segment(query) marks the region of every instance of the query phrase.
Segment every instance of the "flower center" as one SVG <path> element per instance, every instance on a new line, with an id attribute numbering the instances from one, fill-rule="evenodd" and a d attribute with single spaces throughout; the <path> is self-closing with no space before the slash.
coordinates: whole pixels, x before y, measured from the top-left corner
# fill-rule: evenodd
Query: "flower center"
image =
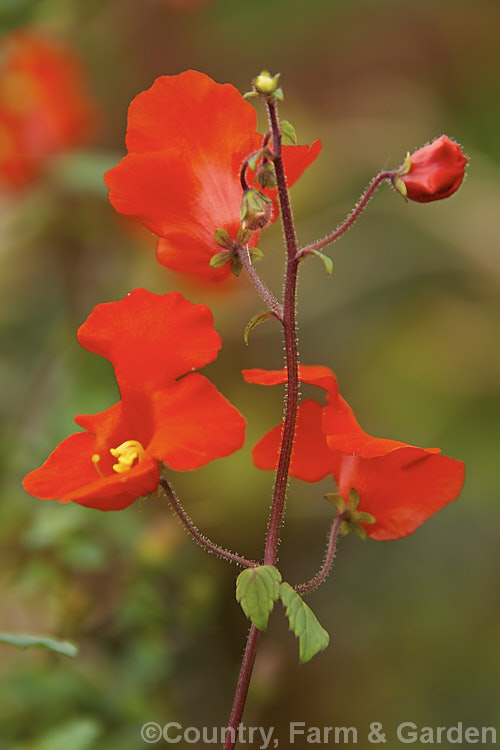
<path id="1" fill-rule="evenodd" d="M 129 471 L 132 467 L 135 461 L 140 462 L 144 455 L 145 451 L 141 443 L 134 440 L 129 440 L 124 442 L 115 448 L 111 448 L 110 452 L 112 456 L 118 459 L 117 463 L 112 466 L 113 470 L 118 473 L 123 473 Z M 98 465 L 100 458 L 100 454 L 93 454 L 91 459 L 99 475 L 104 477 Z"/>
<path id="2" fill-rule="evenodd" d="M 116 448 L 111 448 L 110 452 L 112 456 L 118 459 L 117 463 L 112 466 L 113 470 L 118 473 L 123 473 L 129 471 L 132 467 L 135 461 L 140 462 L 144 455 L 145 451 L 141 443 L 134 440 L 127 440 Z"/>

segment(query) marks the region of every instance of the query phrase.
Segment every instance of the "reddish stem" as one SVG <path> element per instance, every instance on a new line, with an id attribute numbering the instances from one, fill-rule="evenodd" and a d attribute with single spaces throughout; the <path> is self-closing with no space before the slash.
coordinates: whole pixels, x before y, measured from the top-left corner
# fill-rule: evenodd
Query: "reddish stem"
<path id="1" fill-rule="evenodd" d="M 378 186 L 385 180 L 390 180 L 394 177 L 395 171 L 382 171 L 373 179 L 356 206 L 346 219 L 328 236 L 301 249 L 297 254 L 297 259 L 301 259 L 315 250 L 319 250 L 334 242 L 350 228 L 360 216 Z"/>
<path id="2" fill-rule="evenodd" d="M 169 483 L 162 476 L 158 482 L 166 494 L 172 508 L 190 535 L 203 547 L 209 552 L 213 553 L 224 559 L 226 559 L 243 567 L 257 567 L 258 563 L 253 562 L 220 547 L 204 537 L 185 512 Z"/>
<path id="3" fill-rule="evenodd" d="M 275 481 L 271 511 L 267 530 L 264 557 L 264 564 L 275 565 L 279 542 L 279 535 L 283 517 L 297 411 L 299 384 L 295 313 L 296 313 L 296 290 L 298 263 L 296 234 L 283 164 L 281 144 L 281 132 L 275 100 L 268 98 L 267 105 L 272 134 L 275 167 L 282 220 L 287 250 L 287 260 L 282 323 L 283 323 L 287 371 L 287 384 L 284 429 L 282 437 L 279 461 Z M 233 750 L 236 742 L 236 734 L 242 717 L 256 653 L 260 632 L 253 625 L 249 633 L 234 699 L 223 750 Z"/>
<path id="4" fill-rule="evenodd" d="M 323 583 L 330 571 L 335 557 L 338 534 L 341 523 L 344 519 L 344 515 L 339 515 L 333 522 L 329 535 L 327 549 L 324 562 L 321 568 L 315 577 L 308 582 L 294 587 L 295 591 L 301 595 L 311 592 Z"/>
<path id="5" fill-rule="evenodd" d="M 239 676 L 232 709 L 226 733 L 223 750 L 233 750 L 237 739 L 237 733 L 246 700 L 251 676 L 256 655 L 257 647 L 261 633 L 252 623 L 248 636 Z"/>

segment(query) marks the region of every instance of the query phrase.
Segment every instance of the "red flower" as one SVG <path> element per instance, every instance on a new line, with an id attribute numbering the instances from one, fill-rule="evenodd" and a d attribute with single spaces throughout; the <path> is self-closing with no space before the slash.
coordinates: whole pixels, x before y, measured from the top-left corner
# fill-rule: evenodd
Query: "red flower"
<path id="1" fill-rule="evenodd" d="M 449 139 L 447 135 L 443 135 L 431 143 L 426 145 L 409 156 L 396 175 L 393 182 L 397 190 L 409 199 L 419 202 L 428 202 L 445 198 L 454 193 L 463 181 L 467 159 L 463 153 L 459 144 Z"/>
<path id="2" fill-rule="evenodd" d="M 220 249 L 214 239 L 215 229 L 224 228 L 234 239 L 240 226 L 240 207 L 242 195 L 239 172 L 244 160 L 262 146 L 262 136 L 256 132 L 256 114 L 253 108 L 233 86 L 217 84 L 207 76 L 197 71 L 187 71 L 179 75 L 158 77 L 150 89 L 136 96 L 129 107 L 127 137 L 128 154 L 119 165 L 108 172 L 105 179 L 110 191 L 110 201 L 119 213 L 138 216 L 147 227 L 160 237 L 157 248 L 158 261 L 168 268 L 211 281 L 226 279 L 230 272 L 229 265 L 216 269 L 209 267 L 210 260 Z M 319 153 L 321 145 L 317 140 L 312 146 L 286 146 L 283 150 L 289 185 L 294 182 Z M 254 233 L 249 244 L 255 246 L 259 234 Z"/>
<path id="3" fill-rule="evenodd" d="M 94 106 L 87 93 L 82 70 L 73 52 L 38 32 L 26 31 L 12 33 L 4 38 L 1 45 L 2 61 L 0 68 L 0 187 L 17 188 L 29 183 L 39 175 L 51 155 L 81 143 L 88 135 L 95 117 Z"/>
<path id="4" fill-rule="evenodd" d="M 160 461 L 176 471 L 196 469 L 219 457 L 229 455 L 240 448 L 244 440 L 245 420 L 207 379 L 193 370 L 214 360 L 221 345 L 220 336 L 214 331 L 212 314 L 206 306 L 191 304 L 179 293 L 157 295 L 137 288 L 122 301 L 98 305 L 78 331 L 78 339 L 85 348 L 109 359 L 113 365 L 122 400 L 100 414 L 78 416 L 74 419 L 85 431 L 71 435 L 60 444 L 41 467 L 26 476 L 23 483 L 27 492 L 42 499 L 58 499 L 104 510 L 117 510 L 127 507 L 138 497 L 152 492 L 158 486 Z"/>
<path id="5" fill-rule="evenodd" d="M 368 535 L 377 540 L 396 539 L 410 534 L 432 515 L 459 495 L 464 481 L 464 463 L 441 455 L 438 448 L 423 449 L 396 441 L 372 437 L 362 430 L 349 406 L 339 394 L 336 378 L 329 368 L 318 366 L 301 366 L 300 381 L 324 388 L 327 394 L 327 407 L 312 399 L 304 401 L 299 409 L 290 475 L 308 482 L 318 481 L 333 473 L 341 496 L 348 502 L 350 489 L 356 490 L 361 497 L 359 511 L 369 513 L 376 518 L 374 524 L 362 524 Z M 253 451 L 254 463 L 259 469 L 276 469 L 282 426 L 277 426 L 259 441 Z M 244 371 L 246 382 L 270 385 L 286 382 L 286 371 L 267 371 L 255 369 Z"/>

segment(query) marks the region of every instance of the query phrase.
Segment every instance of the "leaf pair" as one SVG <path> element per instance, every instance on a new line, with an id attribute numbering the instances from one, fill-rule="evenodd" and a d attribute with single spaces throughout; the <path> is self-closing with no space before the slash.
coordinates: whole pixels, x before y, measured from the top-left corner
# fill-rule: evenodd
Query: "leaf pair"
<path id="1" fill-rule="evenodd" d="M 302 663 L 306 663 L 318 653 L 326 648 L 329 642 L 329 635 L 322 627 L 312 611 L 290 585 L 282 580 L 281 574 L 274 566 L 265 565 L 246 569 L 238 577 L 236 585 L 236 597 L 246 615 L 258 629 L 263 630 L 267 628 L 269 617 L 276 601 L 280 598 L 284 606 L 291 630 L 299 639 L 299 658 Z"/>

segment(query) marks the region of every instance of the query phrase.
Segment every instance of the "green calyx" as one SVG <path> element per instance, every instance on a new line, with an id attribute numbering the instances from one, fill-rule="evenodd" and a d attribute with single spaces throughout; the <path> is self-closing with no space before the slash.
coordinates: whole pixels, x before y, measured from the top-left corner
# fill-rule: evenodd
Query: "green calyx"
<path id="1" fill-rule="evenodd" d="M 249 188 L 243 193 L 240 212 L 240 218 L 243 229 L 253 231 L 261 229 L 269 222 L 271 214 L 272 202 L 269 198 L 255 188 Z"/>
<path id="2" fill-rule="evenodd" d="M 337 493 L 329 493 L 324 497 L 327 501 L 334 505 L 342 519 L 341 523 L 339 527 L 339 532 L 343 535 L 353 532 L 362 539 L 366 539 L 367 533 L 365 528 L 360 524 L 374 524 L 376 520 L 373 515 L 367 512 L 357 510 L 360 502 L 360 498 L 359 493 L 352 488 L 349 493 L 349 499 L 347 504 L 341 495 Z"/>
<path id="3" fill-rule="evenodd" d="M 279 85 L 280 73 L 273 76 L 269 71 L 263 70 L 252 82 L 252 91 L 245 93 L 243 98 L 247 99 L 257 97 L 262 97 L 266 99 L 276 99 L 280 101 L 284 100 L 283 92 Z"/>

